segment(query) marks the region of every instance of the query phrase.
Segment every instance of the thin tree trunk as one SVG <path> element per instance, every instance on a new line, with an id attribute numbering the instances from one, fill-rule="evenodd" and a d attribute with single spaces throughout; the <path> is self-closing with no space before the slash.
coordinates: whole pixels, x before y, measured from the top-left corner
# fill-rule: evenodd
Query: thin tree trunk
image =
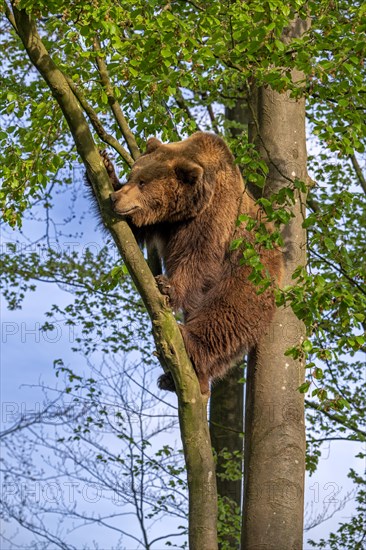
<path id="1" fill-rule="evenodd" d="M 214 384 L 212 388 L 210 404 L 210 431 L 213 448 L 218 452 L 226 449 L 231 453 L 238 452 L 243 453 L 243 393 L 243 382 L 238 382 L 243 376 L 243 365 L 241 364 L 232 369 L 224 379 Z M 235 502 L 240 508 L 241 504 L 241 487 L 242 483 L 240 479 L 234 481 L 220 478 L 220 474 L 223 470 L 222 466 L 225 460 L 219 459 L 217 465 L 217 483 L 218 495 L 229 498 Z"/>
<path id="2" fill-rule="evenodd" d="M 225 533 L 221 533 L 219 547 L 229 548 L 234 550 L 239 547 L 239 533 L 233 532 L 230 520 L 240 511 L 242 498 L 242 479 L 241 475 L 243 460 L 243 406 L 244 398 L 243 383 L 238 381 L 243 377 L 243 365 L 239 365 L 230 370 L 223 380 L 216 382 L 212 387 L 210 403 L 210 430 L 212 445 L 217 455 L 216 472 L 217 493 L 222 506 L 226 508 L 226 521 L 228 525 L 224 526 Z M 239 474 L 238 479 L 228 479 L 223 473 L 232 469 L 237 470 Z M 224 456 L 227 451 L 229 456 Z"/>
<path id="3" fill-rule="evenodd" d="M 276 550 L 285 549 L 300 550 L 302 546 L 305 457 L 304 400 L 297 389 L 303 380 L 305 365 L 284 355 L 285 350 L 300 343 L 304 336 L 304 326 L 295 316 L 290 308 L 280 308 L 276 313 L 274 320 L 255 351 L 250 354 L 248 364 L 245 411 L 244 493 L 242 531 L 242 550 L 263 548 Z M 267 87 L 254 90 L 251 100 L 250 140 L 255 143 L 270 169 L 265 190 L 265 195 L 289 185 L 296 178 L 306 181 L 305 99 L 291 100 L 288 94 L 278 94 Z M 283 285 L 293 285 L 291 276 L 296 266 L 306 264 L 306 236 L 302 224 L 304 213 L 304 197 L 297 193 L 294 209 L 295 218 L 285 228 L 283 234 L 285 242 L 285 271 Z M 308 23 L 298 20 L 292 25 L 287 38 L 301 35 Z M 293 81 L 299 81 L 303 76 L 294 70 Z"/>
<path id="4" fill-rule="evenodd" d="M 179 329 L 172 313 L 166 306 L 166 298 L 161 295 L 157 288 L 155 281 L 127 224 L 115 218 L 109 206 L 109 196 L 112 189 L 106 170 L 102 162 L 83 113 L 64 75 L 50 57 L 38 33 L 33 20 L 24 10 L 17 10 L 13 5 L 13 14 L 7 9 L 7 16 L 20 38 L 31 61 L 43 77 L 62 110 L 97 197 L 104 223 L 109 230 L 144 302 L 153 324 L 153 332 L 160 360 L 172 373 L 177 391 L 181 434 L 186 460 L 189 494 L 189 550 L 217 550 L 217 501 L 215 471 L 207 420 L 206 407 L 207 403 L 202 398 L 197 377 L 187 356 Z"/>

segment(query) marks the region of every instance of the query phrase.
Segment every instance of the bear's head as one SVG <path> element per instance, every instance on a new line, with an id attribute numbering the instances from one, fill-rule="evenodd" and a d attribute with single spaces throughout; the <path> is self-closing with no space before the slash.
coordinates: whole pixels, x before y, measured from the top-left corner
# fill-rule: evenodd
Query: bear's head
<path id="1" fill-rule="evenodd" d="M 212 172 L 201 158 L 195 155 L 190 142 L 191 138 L 182 142 L 163 144 L 156 138 L 150 138 L 147 143 L 146 152 L 137 160 L 132 169 L 128 179 L 121 189 L 111 194 L 111 199 L 114 211 L 121 216 L 130 218 L 134 225 L 139 227 L 164 222 L 175 222 L 189 219 L 196 216 L 209 205 L 214 192 L 215 181 Z"/>

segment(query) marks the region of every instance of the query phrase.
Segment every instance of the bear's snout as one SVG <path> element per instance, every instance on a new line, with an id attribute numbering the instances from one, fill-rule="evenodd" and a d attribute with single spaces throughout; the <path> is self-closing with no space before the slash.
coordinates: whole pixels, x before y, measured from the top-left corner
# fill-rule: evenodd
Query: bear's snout
<path id="1" fill-rule="evenodd" d="M 136 197 L 127 196 L 126 189 L 128 188 L 124 188 L 122 193 L 122 187 L 120 190 L 111 193 L 109 197 L 110 201 L 111 207 L 116 214 L 123 216 L 129 216 L 136 211 L 141 209 L 141 205 Z"/>

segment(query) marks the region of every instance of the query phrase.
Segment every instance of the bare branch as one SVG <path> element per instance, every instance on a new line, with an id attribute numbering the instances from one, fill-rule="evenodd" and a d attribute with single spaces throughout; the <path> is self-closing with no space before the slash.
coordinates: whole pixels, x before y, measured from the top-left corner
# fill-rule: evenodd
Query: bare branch
<path id="1" fill-rule="evenodd" d="M 18 31 L 15 19 L 6 1 L 5 0 L 3 1 L 4 11 L 6 16 L 8 20 L 17 34 L 18 34 Z"/>
<path id="2" fill-rule="evenodd" d="M 76 85 L 70 78 L 66 76 L 67 81 L 70 87 L 81 106 L 87 115 L 93 127 L 102 141 L 111 146 L 123 159 L 127 163 L 129 167 L 132 167 L 134 160 L 123 146 L 111 135 L 106 132 L 104 128 L 99 119 L 97 114 L 91 106 L 86 100 L 84 95 L 81 91 Z"/>
<path id="3" fill-rule="evenodd" d="M 308 510 L 305 510 L 305 515 L 307 520 L 304 529 L 305 532 L 309 531 L 314 528 L 333 517 L 336 513 L 344 509 L 345 505 L 354 498 L 354 492 L 350 490 L 343 499 L 330 502 L 323 505 L 323 509 L 320 513 L 313 515 L 313 503 L 311 503 L 311 508 L 309 513 Z"/>
<path id="4" fill-rule="evenodd" d="M 111 83 L 106 63 L 102 55 L 99 40 L 95 37 L 94 45 L 94 49 L 96 52 L 96 61 L 100 76 L 102 85 L 107 95 L 108 101 L 116 121 L 128 146 L 128 147 L 133 158 L 135 161 L 141 155 L 140 151 L 134 136 L 118 102 L 115 97 L 113 91 L 113 87 Z"/>
<path id="5" fill-rule="evenodd" d="M 213 130 L 218 134 L 220 133 L 219 130 L 214 112 L 212 106 L 212 104 L 208 102 L 207 105 L 207 110 L 212 126 Z M 203 101 L 207 102 L 208 98 L 208 94 L 205 92 L 201 94 L 201 97 Z"/>

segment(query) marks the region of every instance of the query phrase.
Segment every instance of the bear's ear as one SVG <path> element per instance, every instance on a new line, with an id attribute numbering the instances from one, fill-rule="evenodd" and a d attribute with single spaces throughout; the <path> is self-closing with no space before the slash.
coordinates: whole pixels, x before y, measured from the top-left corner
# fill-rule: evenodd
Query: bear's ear
<path id="1" fill-rule="evenodd" d="M 193 185 L 198 182 L 202 178 L 203 174 L 203 168 L 199 165 L 189 161 L 178 164 L 175 168 L 175 173 L 179 181 Z"/>
<path id="2" fill-rule="evenodd" d="M 149 154 L 151 153 L 161 146 L 162 146 L 162 143 L 156 138 L 152 137 L 147 140 L 146 149 L 145 154 Z"/>

